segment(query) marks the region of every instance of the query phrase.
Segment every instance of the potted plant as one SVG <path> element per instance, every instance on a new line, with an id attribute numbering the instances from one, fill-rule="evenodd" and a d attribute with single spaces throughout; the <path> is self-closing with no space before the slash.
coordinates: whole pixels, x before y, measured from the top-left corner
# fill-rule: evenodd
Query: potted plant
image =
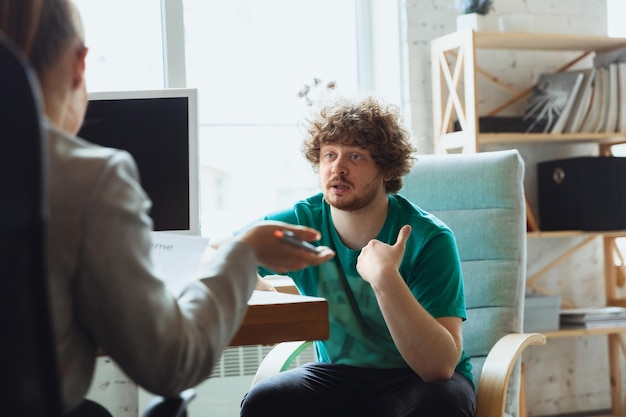
<path id="1" fill-rule="evenodd" d="M 316 102 L 320 100 L 335 90 L 336 86 L 335 81 L 329 81 L 324 84 L 322 80 L 318 78 L 314 77 L 311 84 L 305 84 L 298 92 L 298 97 L 303 98 L 305 101 L 307 106 L 313 106 Z"/>
<path id="2" fill-rule="evenodd" d="M 493 0 L 456 0 L 456 10 L 460 13 L 457 17 L 457 30 L 493 30 L 485 16 L 493 9 Z"/>
<path id="3" fill-rule="evenodd" d="M 493 7 L 493 0 L 456 0 L 456 8 L 460 14 L 469 14 L 474 13 L 482 15 L 485 15 L 489 13 Z"/>

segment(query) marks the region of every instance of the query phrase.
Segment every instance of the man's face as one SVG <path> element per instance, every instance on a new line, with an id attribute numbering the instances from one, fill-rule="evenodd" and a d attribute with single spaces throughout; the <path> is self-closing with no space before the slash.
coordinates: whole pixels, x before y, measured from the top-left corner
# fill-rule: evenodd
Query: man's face
<path id="1" fill-rule="evenodd" d="M 332 206 L 341 210 L 352 211 L 361 209 L 367 206 L 381 193 L 386 194 L 383 176 L 368 150 L 357 146 L 351 146 L 336 144 L 327 144 L 320 147 L 320 162 L 319 169 L 320 185 L 326 201 Z"/>

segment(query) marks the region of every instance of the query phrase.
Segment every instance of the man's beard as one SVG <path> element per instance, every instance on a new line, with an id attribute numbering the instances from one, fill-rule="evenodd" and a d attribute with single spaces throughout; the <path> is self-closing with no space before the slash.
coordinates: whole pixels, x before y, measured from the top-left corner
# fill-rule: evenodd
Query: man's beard
<path id="1" fill-rule="evenodd" d="M 374 201 L 379 191 L 381 175 L 377 175 L 373 180 L 368 183 L 360 195 L 353 195 L 350 197 L 338 197 L 328 191 L 332 187 L 328 185 L 324 188 L 324 196 L 326 201 L 332 206 L 337 209 L 347 211 L 356 211 L 365 208 L 373 201 Z M 347 182 L 343 176 L 337 176 L 328 181 L 329 185 L 336 181 L 344 182 L 349 185 L 353 185 L 348 180 Z"/>

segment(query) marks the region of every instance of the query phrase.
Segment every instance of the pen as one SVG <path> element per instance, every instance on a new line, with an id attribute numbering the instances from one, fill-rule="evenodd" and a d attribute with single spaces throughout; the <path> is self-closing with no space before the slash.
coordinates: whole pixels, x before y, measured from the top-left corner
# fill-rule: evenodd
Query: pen
<path id="1" fill-rule="evenodd" d="M 274 235 L 280 239 L 285 242 L 301 248 L 314 253 L 319 253 L 320 249 L 314 245 L 306 241 L 301 240 L 297 238 L 293 232 L 285 230 L 275 230 Z"/>

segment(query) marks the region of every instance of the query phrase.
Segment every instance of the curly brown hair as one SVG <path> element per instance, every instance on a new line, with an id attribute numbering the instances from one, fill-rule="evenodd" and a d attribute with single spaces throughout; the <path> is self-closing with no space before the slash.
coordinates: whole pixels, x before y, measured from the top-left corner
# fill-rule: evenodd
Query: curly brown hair
<path id="1" fill-rule="evenodd" d="M 415 160 L 413 154 L 416 150 L 410 140 L 410 133 L 402 124 L 402 118 L 399 107 L 385 103 L 381 100 L 373 97 L 367 97 L 359 100 L 352 100 L 345 98 L 340 98 L 322 107 L 319 112 L 304 121 L 305 137 L 302 149 L 303 154 L 317 172 L 319 168 L 320 158 L 320 149 L 322 144 L 338 144 L 362 147 L 369 150 L 375 162 L 382 172 L 383 176 L 392 178 L 385 183 L 387 193 L 397 193 L 403 186 L 402 177 L 409 172 Z"/>

